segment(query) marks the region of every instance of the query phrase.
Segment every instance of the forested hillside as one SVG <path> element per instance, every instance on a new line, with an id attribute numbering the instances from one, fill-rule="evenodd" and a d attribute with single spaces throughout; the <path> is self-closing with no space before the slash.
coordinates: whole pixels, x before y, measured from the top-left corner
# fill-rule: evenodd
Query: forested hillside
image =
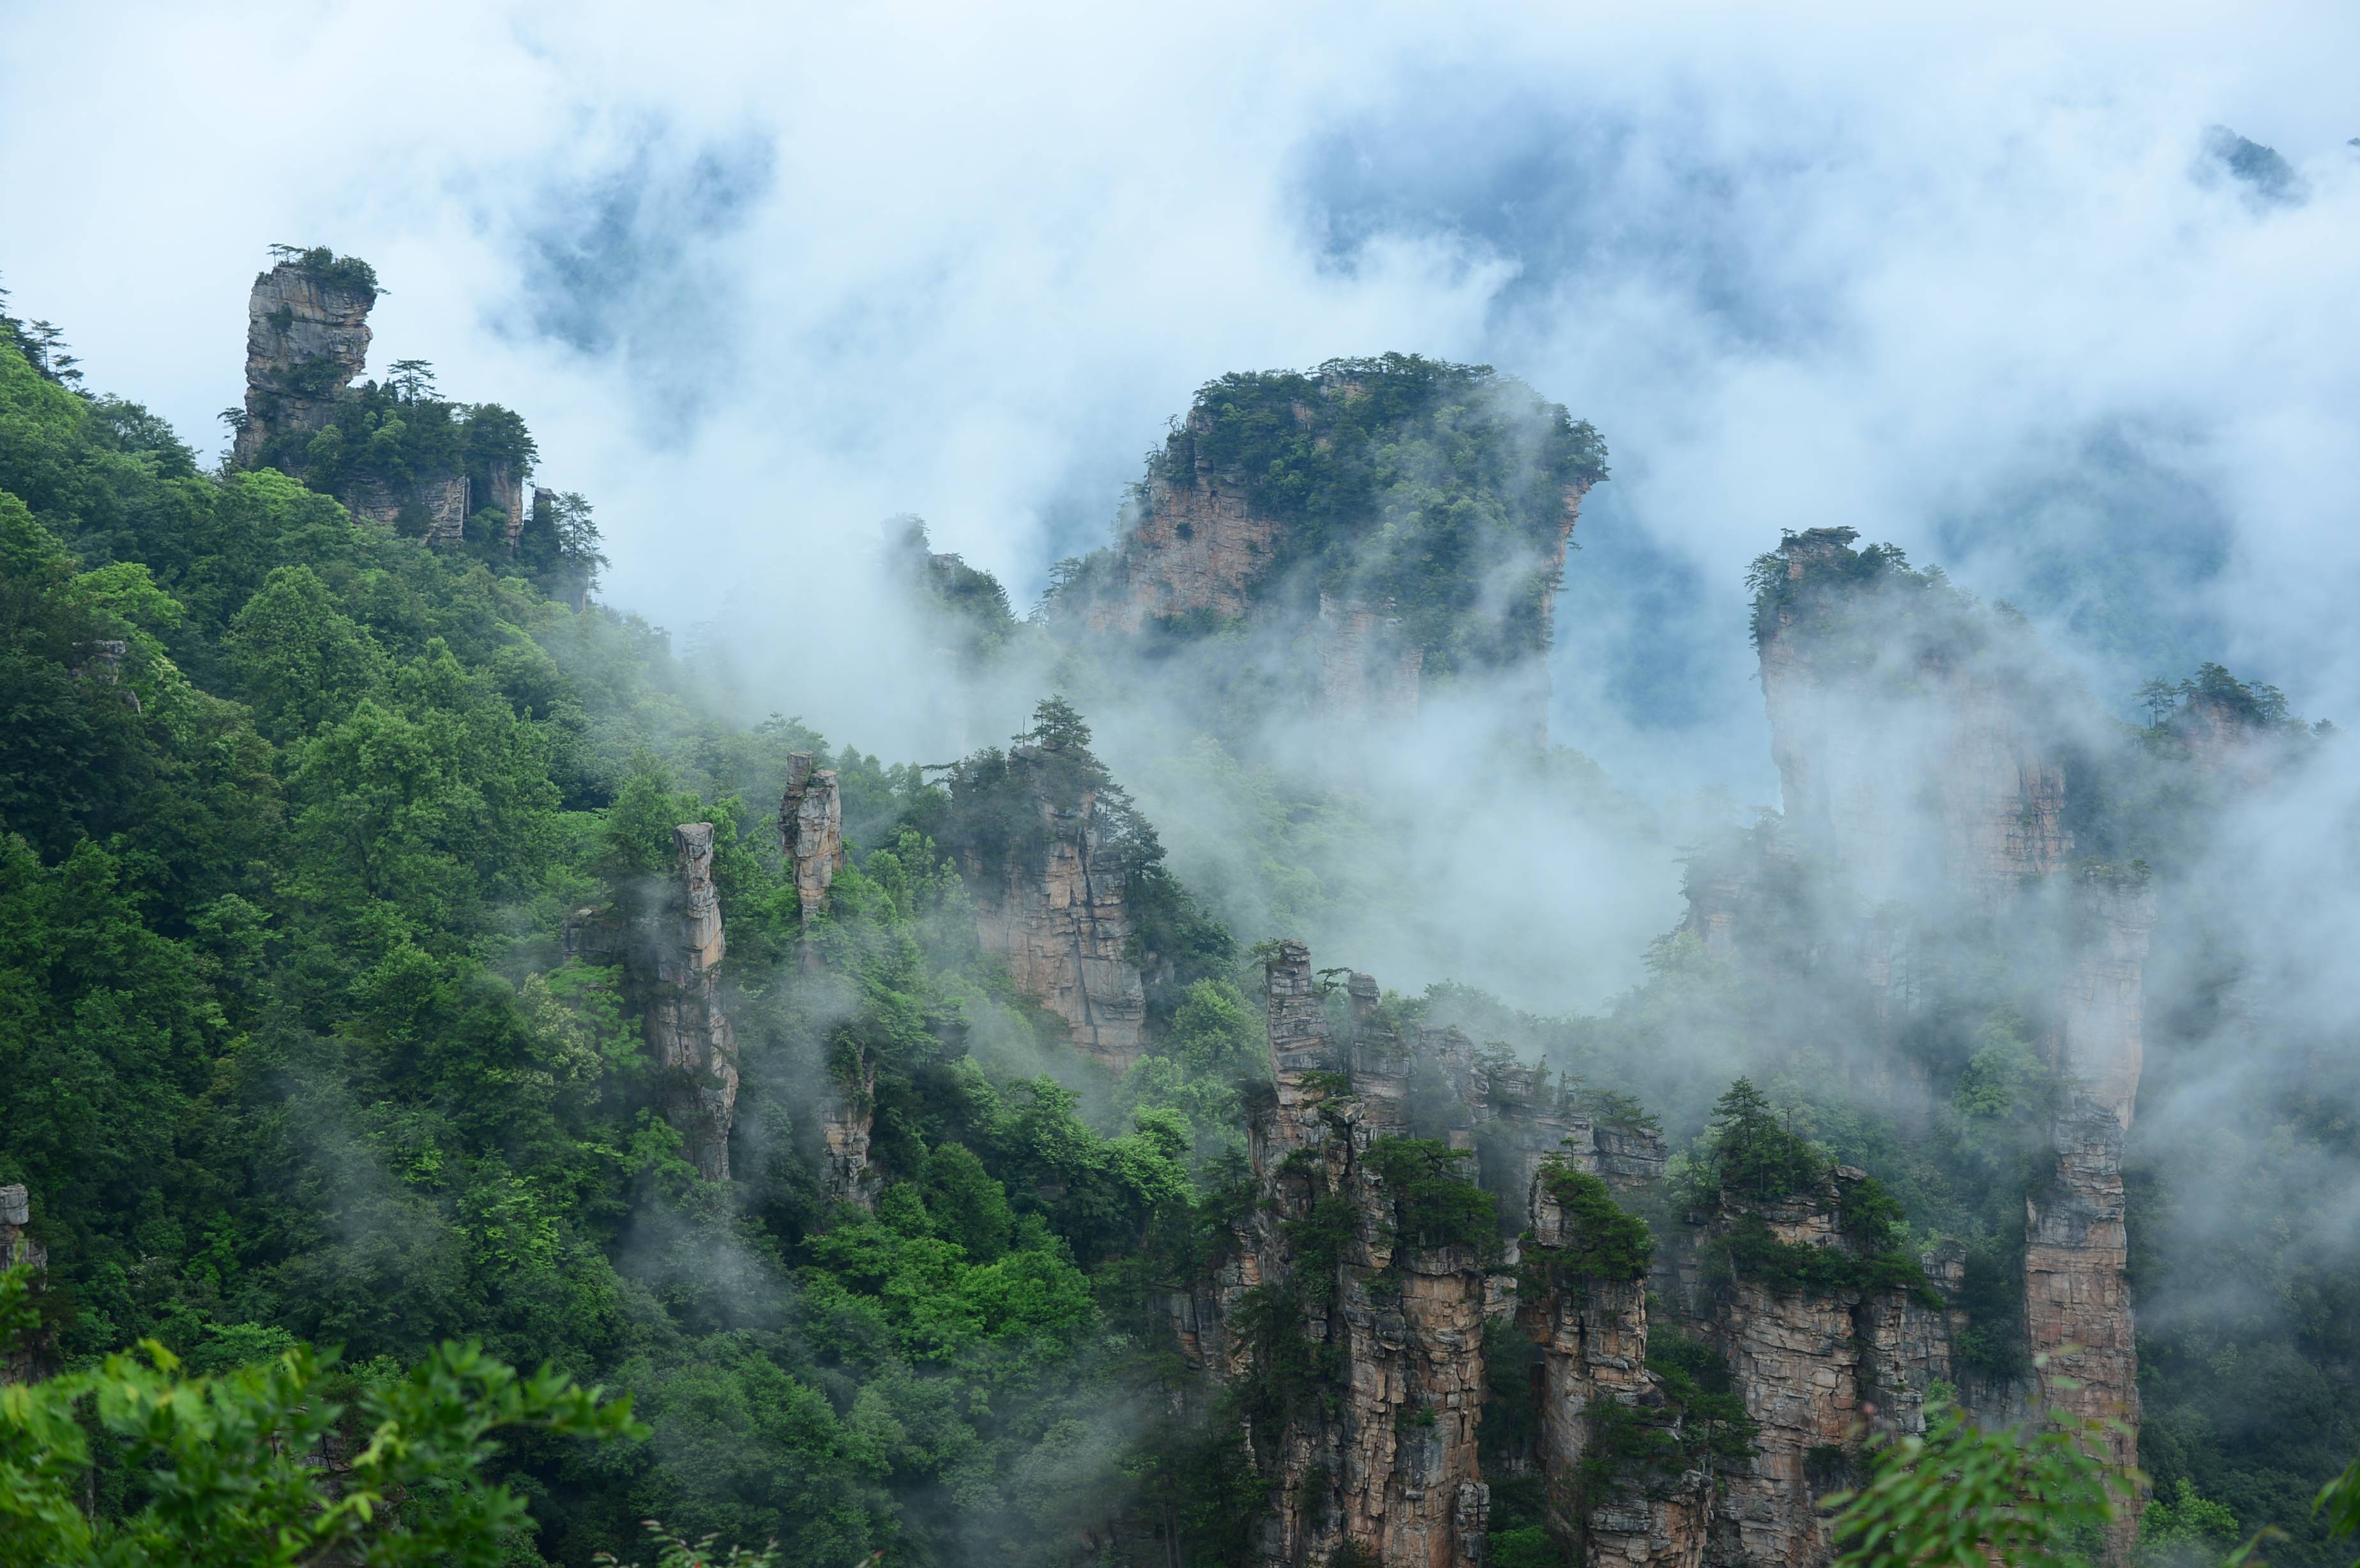
<path id="1" fill-rule="evenodd" d="M 576 1565 L 639 1546 L 644 1519 L 810 1564 L 1355 1564 L 1828 1562 L 1824 1509 L 1917 1452 L 2065 1410 L 2096 1468 L 2143 1465 L 2152 1500 L 2091 1504 L 2049 1544 L 2088 1560 L 2208 1563 L 2267 1525 L 2275 1563 L 2339 1561 L 2310 1500 L 2359 1445 L 2360 1268 L 2285 1228 L 2311 1172 L 2355 1155 L 2348 1043 L 2256 1002 L 2257 956 L 2206 900 L 2209 838 L 2341 744 L 2217 665 L 2149 690 L 2147 727 L 2109 721 L 2018 615 L 1841 528 L 1793 535 L 1754 564 L 1755 626 L 1786 807 L 1690 847 L 1678 925 L 1620 933 L 1645 976 L 1594 1016 L 1447 981 L 1396 993 L 1289 923 L 1336 909 L 1403 931 L 1467 890 L 1423 880 L 1405 823 L 1480 816 L 1501 843 L 1580 829 L 1656 845 L 1651 810 L 1532 730 L 1568 532 L 1605 456 L 1591 427 L 1488 371 L 1401 356 L 1216 381 L 1152 463 L 1116 550 L 1068 567 L 1036 619 L 904 518 L 888 547 L 961 669 L 1032 648 L 1053 677 L 1022 732 L 945 767 L 876 758 L 783 713 L 744 725 L 660 628 L 602 604 L 592 503 L 525 485 L 539 453 L 520 416 L 444 397 L 419 361 L 358 386 L 376 275 L 327 251 L 285 251 L 259 280 L 236 452 L 213 467 L 139 405 L 82 389 L 49 339 L 0 316 L 0 1187 L 23 1186 L 34 1326 L 7 1377 L 80 1368 L 148 1338 L 206 1375 L 333 1346 L 350 1389 L 382 1389 L 451 1339 L 630 1396 L 643 1439 L 519 1434 L 494 1466 L 531 1509 L 506 1560 Z M 2137 1114 L 2212 1071 L 2221 1040 L 2276 1029 L 2306 1064 L 2143 1145 Z M 154 1476 L 102 1443 L 81 1481 L 90 1519 L 137 1508 Z M 1165 828 L 1143 804 L 1199 794 L 1251 802 L 1252 835 Z M 1192 768 L 1125 788 L 1098 723 Z M 1481 902 L 1514 901 L 1504 854 L 1452 861 Z M 1564 963 L 1547 929 L 1521 933 L 1530 973 Z M 1465 702 L 1466 731 L 1415 731 L 1418 713 Z M 1337 758 L 1399 777 L 1347 788 Z"/>

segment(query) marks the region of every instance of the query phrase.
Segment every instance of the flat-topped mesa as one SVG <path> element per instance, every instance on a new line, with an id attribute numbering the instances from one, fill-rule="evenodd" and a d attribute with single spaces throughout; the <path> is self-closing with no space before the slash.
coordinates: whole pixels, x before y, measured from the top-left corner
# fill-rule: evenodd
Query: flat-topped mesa
<path id="1" fill-rule="evenodd" d="M 1488 368 L 1393 354 L 1325 364 L 1310 371 L 1232 375 L 1205 387 L 1150 463 L 1115 543 L 1062 574 L 1050 604 L 1055 616 L 1100 635 L 1155 632 L 1185 639 L 1240 626 L 1291 649 L 1281 658 L 1287 697 L 1335 718 L 1355 713 L 1406 720 L 1437 682 L 1477 679 L 1497 686 L 1535 731 L 1545 725 L 1553 605 L 1582 496 L 1607 473 L 1598 433 L 1523 384 Z"/>
<path id="2" fill-rule="evenodd" d="M 249 299 L 244 422 L 235 434 L 232 459 L 240 467 L 252 466 L 266 443 L 277 436 L 315 433 L 331 422 L 340 393 L 365 370 L 371 336 L 367 317 L 378 295 L 373 275 L 358 264 L 335 264 L 320 252 L 282 260 L 257 278 Z"/>
<path id="3" fill-rule="evenodd" d="M 828 888 L 847 862 L 842 842 L 841 800 L 836 771 L 814 768 L 813 753 L 792 753 L 779 814 L 782 849 L 788 860 L 798 896 L 802 925 L 806 933 L 825 907 Z"/>
<path id="4" fill-rule="evenodd" d="M 734 1032 L 719 995 L 717 972 L 726 953 L 722 917 L 712 873 L 715 832 L 711 823 L 679 824 L 673 834 L 677 866 L 650 922 L 654 974 L 647 988 L 646 1035 L 657 1071 L 659 1096 L 667 1119 L 683 1138 L 685 1155 L 705 1178 L 719 1181 L 729 1179 L 729 1139 L 738 1083 L 738 1053 Z"/>

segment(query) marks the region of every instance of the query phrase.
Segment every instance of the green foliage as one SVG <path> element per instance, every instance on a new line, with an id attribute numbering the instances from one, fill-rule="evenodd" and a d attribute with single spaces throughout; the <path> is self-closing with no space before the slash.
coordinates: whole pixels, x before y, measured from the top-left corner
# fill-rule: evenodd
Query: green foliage
<path id="1" fill-rule="evenodd" d="M 1380 1138 L 1370 1145 L 1365 1158 L 1393 1203 L 1395 1236 L 1404 1244 L 1426 1247 L 1463 1246 L 1488 1251 L 1497 1240 L 1495 1209 L 1490 1195 L 1462 1172 L 1469 1154 L 1437 1139 Z"/>
<path id="2" fill-rule="evenodd" d="M 2360 1458 L 2356 1460 L 2322 1487 L 2313 1503 L 2312 1511 L 2321 1517 L 2331 1537 L 2339 1540 L 2360 1535 Z"/>
<path id="3" fill-rule="evenodd" d="M 1312 604 L 1320 592 L 1390 605 L 1433 674 L 1511 661 L 1539 648 L 1545 637 L 1546 604 L 1557 583 L 1553 563 L 1568 522 L 1568 490 L 1605 478 L 1604 447 L 1595 430 L 1492 369 L 1390 354 L 1377 358 L 1332 361 L 1310 371 L 1229 375 L 1200 388 L 1193 410 L 1150 462 L 1151 474 L 1176 485 L 1193 485 L 1199 464 L 1242 479 L 1254 511 L 1286 524 L 1262 591 L 1291 585 Z M 1503 608 L 1491 609 L 1485 579 L 1505 567 L 1516 574 Z"/>
<path id="4" fill-rule="evenodd" d="M 2216 1563 L 2233 1548 L 2240 1532 L 2236 1516 L 2227 1508 L 2200 1496 L 2192 1484 L 2184 1475 L 2169 1492 L 2159 1489 L 2141 1512 L 2133 1559 L 2142 1568 L 2151 1565 Z"/>
<path id="5" fill-rule="evenodd" d="M 496 1565 L 507 1561 L 507 1540 L 529 1523 L 524 1499 L 486 1473 L 496 1453 L 492 1433 L 528 1431 L 602 1439 L 647 1434 L 630 1417 L 628 1399 L 606 1400 L 550 1369 L 524 1378 L 473 1345 L 445 1344 L 407 1376 L 362 1386 L 354 1421 L 345 1419 L 354 1383 L 300 1347 L 213 1377 L 185 1376 L 172 1353 L 149 1340 L 138 1355 L 113 1354 L 91 1368 L 11 1389 L 0 1420 L 0 1563 L 30 1565 L 290 1565 L 341 1559 L 387 1564 Z M 123 1510 L 93 1517 L 86 1510 L 89 1479 L 101 1467 L 123 1477 Z M 350 1460 L 333 1470 L 320 1460 L 330 1445 L 350 1445 Z M 0 1288 L 0 1299 L 25 1287 L 20 1268 Z"/>
<path id="6" fill-rule="evenodd" d="M 1826 1497 L 1840 1553 L 1837 1568 L 1882 1568 L 1887 1564 L 1942 1564 L 1968 1568 L 1993 1563 L 2016 1567 L 2092 1556 L 2101 1533 L 2119 1517 L 2135 1482 L 2104 1465 L 2103 1428 L 2056 1412 L 2053 1425 L 2041 1430 L 1980 1429 L 1953 1407 L 1933 1414 L 1927 1433 L 1884 1443 L 1872 1453 L 1872 1478 L 1861 1490 Z"/>
<path id="7" fill-rule="evenodd" d="M 326 288 L 365 294 L 373 299 L 384 291 L 372 267 L 357 256 L 339 256 L 328 246 L 304 247 L 274 243 L 269 248 L 274 262 L 282 265 L 291 264 Z"/>
<path id="8" fill-rule="evenodd" d="M 1586 1279 L 1623 1283 L 1645 1279 L 1655 1257 L 1655 1241 L 1644 1220 L 1620 1208 L 1603 1181 L 1551 1156 L 1541 1166 L 1541 1181 L 1561 1212 L 1567 1243 L 1555 1248 L 1528 1245 L 1525 1268 L 1529 1291 L 1536 1296 Z"/>
<path id="9" fill-rule="evenodd" d="M 1749 1080 L 1740 1077 L 1716 1104 L 1706 1159 L 1700 1168 L 1713 1190 L 1756 1203 L 1775 1203 L 1817 1195 L 1829 1181 L 1830 1162 L 1806 1140 L 1781 1125 L 1765 1095 Z"/>

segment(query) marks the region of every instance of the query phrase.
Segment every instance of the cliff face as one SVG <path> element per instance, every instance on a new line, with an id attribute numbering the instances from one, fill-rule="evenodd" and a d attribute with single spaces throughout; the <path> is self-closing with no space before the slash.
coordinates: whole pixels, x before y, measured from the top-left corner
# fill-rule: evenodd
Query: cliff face
<path id="1" fill-rule="evenodd" d="M 792 753 L 789 759 L 789 773 L 779 812 L 781 844 L 797 891 L 802 925 L 806 934 L 825 906 L 828 888 L 847 860 L 842 842 L 841 798 L 836 771 L 814 768 L 811 753 Z M 807 944 L 803 950 L 803 967 L 808 972 L 816 966 L 816 956 Z"/>
<path id="2" fill-rule="evenodd" d="M 1602 1454 L 1591 1465 L 1592 1451 L 1608 1423 L 1665 1405 L 1658 1381 L 1646 1368 L 1649 1330 L 1646 1280 L 1583 1278 L 1561 1269 L 1535 1269 L 1524 1278 L 1550 1281 L 1519 1299 L 1519 1325 L 1542 1349 L 1541 1458 L 1549 1532 L 1576 1561 L 1693 1567 L 1701 1560 L 1712 1494 L 1710 1475 L 1699 1469 L 1655 1482 L 1612 1471 Z M 1575 1225 L 1536 1171 L 1530 1185 L 1528 1261 L 1542 1262 L 1579 1245 Z"/>
<path id="3" fill-rule="evenodd" d="M 232 454 L 238 466 L 250 466 L 267 441 L 277 435 L 316 432 L 332 420 L 338 395 L 364 371 L 371 333 L 366 318 L 376 300 L 375 290 L 358 283 L 334 280 L 296 261 L 286 261 L 257 277 L 249 298 L 246 356 L 246 424 L 236 434 Z"/>
<path id="4" fill-rule="evenodd" d="M 1762 674 L 1785 794 L 1786 838 L 1808 875 L 1816 876 L 1833 964 L 1867 989 L 1876 1019 L 1863 1088 L 1909 1102 L 1924 1069 L 1898 1042 L 1922 996 L 1923 946 L 1975 931 L 2002 933 L 2026 974 L 2045 975 L 2049 1054 L 2067 1097 L 2050 1129 L 2050 1174 L 2027 1193 L 2026 1325 L 2031 1350 L 2052 1356 L 2037 1389 L 1988 1390 L 2008 1411 L 2060 1407 L 2127 1423 L 2114 1457 L 2136 1463 L 2137 1410 L 2133 1317 L 2125 1272 L 2122 1157 L 2141 1071 L 2144 970 L 2155 909 L 2143 881 L 2092 869 L 2069 887 L 2062 876 L 2075 851 L 2065 811 L 2073 780 L 2060 761 L 2070 691 L 2043 671 L 2027 634 L 1964 609 L 1911 573 L 1879 572 L 1872 551 L 1852 551 L 1851 529 L 1820 529 L 1786 539 L 1756 613 Z M 1724 954 L 1751 890 L 1724 877 L 1691 888 L 1690 927 Z M 1921 1364 L 1948 1335 L 1923 1316 L 1887 1333 L 1916 1339 Z"/>
<path id="5" fill-rule="evenodd" d="M 1426 1229 L 1412 1210 L 1438 1146 L 1466 1152 L 1440 1162 L 1471 1183 L 1491 1160 L 1512 1173 L 1531 1171 L 1547 1155 L 1629 1184 L 1662 1172 L 1663 1141 L 1645 1129 L 1604 1129 L 1563 1098 L 1540 1092 L 1538 1070 L 1480 1056 L 1457 1029 L 1424 1029 L 1410 1040 L 1392 1022 L 1372 976 L 1349 977 L 1346 1038 L 1335 1038 L 1306 947 L 1284 942 L 1265 969 L 1273 1095 L 1250 1126 L 1257 1206 L 1235 1225 L 1216 1268 L 1170 1303 L 1181 1351 L 1189 1365 L 1243 1393 L 1250 1444 L 1279 1505 L 1264 1533 L 1262 1560 L 1272 1564 L 1324 1564 L 1347 1549 L 1376 1563 L 1431 1567 L 1479 1562 L 1491 1506 L 1476 1443 L 1485 1385 L 1484 1324 L 1518 1312 L 1514 1250 L 1491 1247 L 1488 1213 L 1445 1236 Z M 1644 1381 L 1644 1284 L 1622 1305 L 1642 1317 L 1613 1352 Z M 1326 1399 L 1298 1399 L 1273 1411 L 1265 1390 L 1295 1387 L 1310 1368 L 1326 1367 Z M 1551 1430 L 1560 1467 L 1579 1463 L 1577 1402 Z M 1620 1333 L 1603 1317 L 1591 1328 L 1578 1314 L 1564 1320 L 1575 1340 Z M 1420 1093 L 1437 1080 L 1448 1087 L 1448 1105 L 1419 1104 Z"/>
<path id="6" fill-rule="evenodd" d="M 1262 1560 L 1272 1564 L 1323 1564 L 1349 1548 L 1373 1563 L 1436 1568 L 1479 1562 L 1490 1507 L 1475 1443 L 1483 1388 L 1482 1339 L 1490 1267 L 1472 1244 L 1427 1245 L 1399 1233 L 1398 1192 L 1389 1186 L 1378 1144 L 1401 1136 L 1412 1054 L 1375 1013 L 1359 1010 L 1353 1040 L 1332 1039 L 1306 947 L 1288 942 L 1268 966 L 1270 1037 L 1276 1096 L 1252 1125 L 1252 1162 L 1261 1202 L 1232 1236 L 1227 1256 L 1211 1277 L 1172 1302 L 1183 1354 L 1199 1369 L 1249 1390 L 1293 1386 L 1307 1367 L 1332 1367 L 1332 1398 L 1292 1400 L 1249 1421 L 1248 1443 L 1279 1504 L 1263 1532 Z M 1344 1069 L 1353 1060 L 1370 1069 L 1371 1093 L 1348 1092 Z M 1371 997 L 1374 984 L 1360 976 L 1356 989 Z"/>
<path id="7" fill-rule="evenodd" d="M 1045 831 L 1046 849 L 1037 865 L 1011 855 L 996 877 L 988 876 L 980 857 L 969 852 L 964 869 L 977 898 L 978 932 L 983 947 L 1006 960 L 1020 989 L 1067 1022 L 1073 1045 L 1120 1073 L 1143 1052 L 1146 1009 L 1143 978 L 1131 953 L 1132 925 L 1125 898 L 1125 873 L 1109 850 L 1093 792 L 1085 790 L 1072 809 L 1058 806 L 1043 789 L 1032 801 Z M 1023 770 L 1038 760 L 1037 748 L 1019 746 L 1009 754 L 1011 766 Z"/>
<path id="8" fill-rule="evenodd" d="M 1117 548 L 1118 590 L 1092 605 L 1088 617 L 1094 629 L 1136 632 L 1157 619 L 1201 613 L 1224 621 L 1242 618 L 1251 606 L 1251 593 L 1275 552 L 1284 525 L 1251 510 L 1241 476 L 1219 474 L 1200 458 L 1186 483 L 1175 483 L 1161 474 L 1151 475 L 1135 523 Z"/>
<path id="9" fill-rule="evenodd" d="M 677 866 L 661 904 L 649 919 L 652 980 L 645 985 L 647 1040 L 658 1072 L 659 1093 L 667 1120 L 683 1135 L 687 1158 L 707 1180 L 729 1179 L 728 1144 L 738 1084 L 736 1038 L 719 995 L 717 972 L 726 953 L 721 911 L 712 876 L 713 826 L 693 822 L 674 829 Z"/>

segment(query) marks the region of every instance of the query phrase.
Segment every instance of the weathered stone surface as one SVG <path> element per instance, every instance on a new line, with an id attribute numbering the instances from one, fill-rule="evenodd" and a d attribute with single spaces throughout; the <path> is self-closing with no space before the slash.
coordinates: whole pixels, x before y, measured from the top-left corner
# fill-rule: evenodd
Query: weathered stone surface
<path id="1" fill-rule="evenodd" d="M 821 1189 L 825 1199 L 871 1206 L 881 1183 L 869 1163 L 875 1102 L 876 1063 L 863 1057 L 857 1080 L 836 1084 L 836 1097 L 825 1105 L 821 1120 L 822 1149 Z"/>
<path id="2" fill-rule="evenodd" d="M 425 514 L 424 542 L 432 547 L 446 548 L 463 543 L 471 492 L 470 481 L 463 473 L 428 475 L 407 486 L 393 487 L 373 482 L 348 490 L 342 499 L 356 518 L 390 529 L 396 526 L 404 509 L 414 505 Z"/>
<path id="3" fill-rule="evenodd" d="M 1132 926 L 1126 898 L 1126 875 L 1109 849 L 1094 795 L 1086 791 L 1074 809 L 1060 808 L 1043 789 L 1035 798 L 1049 844 L 1038 865 L 1011 855 L 996 879 L 987 878 L 978 855 L 965 856 L 967 878 L 977 898 L 978 935 L 984 949 L 1005 959 L 1019 987 L 1069 1025 L 1072 1044 L 1120 1073 L 1145 1050 L 1144 980 L 1130 952 Z M 1010 754 L 1011 766 L 1022 769 L 1035 762 L 1038 747 L 1017 746 Z"/>
<path id="4" fill-rule="evenodd" d="M 250 466 L 265 442 L 277 434 L 315 432 L 331 421 L 337 395 L 364 371 L 371 333 L 366 319 L 377 296 L 366 289 L 324 281 L 299 263 L 290 260 L 257 277 L 249 298 L 246 362 L 246 423 L 236 435 L 232 452 L 238 466 Z"/>
<path id="5" fill-rule="evenodd" d="M 1955 636 L 1918 639 L 1898 621 L 1876 645 L 1829 660 L 1786 605 L 1761 629 L 1761 670 L 1785 795 L 1786 829 L 1813 871 L 1829 870 L 1819 918 L 1839 936 L 1829 956 L 1865 986 L 1876 1033 L 1857 1063 L 1863 1088 L 1900 1106 L 1905 1123 L 1923 1113 L 1927 1086 L 1920 1059 L 1897 1044 L 1920 994 L 1920 934 L 1981 920 L 2053 966 L 2051 1059 L 2069 1086 L 2070 1102 L 2052 1125 L 2052 1177 L 2027 1194 L 2027 1312 L 2031 1348 L 2052 1355 L 2037 1391 L 1997 1387 L 1977 1394 L 1993 1420 L 2060 1407 L 2126 1423 L 2114 1456 L 2135 1464 L 2138 1410 L 2133 1322 L 2126 1275 L 2121 1158 L 2141 1073 L 2144 971 L 2155 909 L 2144 882 L 2093 870 L 2060 892 L 2074 847 L 2065 814 L 2070 780 L 2059 760 L 2059 684 L 2024 647 L 2002 640 L 1964 654 Z M 1959 1321 L 1916 1306 L 1874 1326 L 1920 1388 Z M 1755 891 L 1729 877 L 1692 885 L 1689 925 L 1713 952 L 1728 953 Z M 1853 537 L 1850 529 L 1817 529 L 1787 539 L 1780 549 L 1789 586 L 1841 579 Z M 2215 767 L 2236 767 L 2214 713 L 2176 718 Z"/>
<path id="6" fill-rule="evenodd" d="M 1682 1475 L 1671 1485 L 1648 1486 L 1620 1476 L 1586 1488 L 1581 1473 L 1605 1406 L 1660 1407 L 1664 1399 L 1645 1365 L 1649 1332 L 1646 1280 L 1570 1279 L 1552 1273 L 1557 1288 L 1519 1300 L 1519 1322 L 1542 1350 L 1541 1450 L 1547 1523 L 1552 1536 L 1579 1562 L 1693 1565 L 1703 1551 L 1711 1478 L 1700 1472 Z M 1528 1256 L 1542 1260 L 1579 1240 L 1537 1169 L 1527 1185 L 1532 1227 Z"/>
<path id="7" fill-rule="evenodd" d="M 1190 482 L 1176 485 L 1160 474 L 1151 475 L 1143 503 L 1131 529 L 1117 547 L 1120 590 L 1092 605 L 1091 623 L 1095 628 L 1136 631 L 1156 619 L 1203 612 L 1220 619 L 1241 619 L 1251 607 L 1251 593 L 1274 553 L 1282 525 L 1252 512 L 1241 476 L 1218 474 L 1201 459 Z"/>
<path id="8" fill-rule="evenodd" d="M 1263 1560 L 1272 1564 L 1324 1563 L 1349 1545 L 1380 1564 L 1439 1568 L 1479 1562 L 1491 1497 L 1480 1473 L 1476 1441 L 1483 1390 L 1482 1327 L 1493 1296 L 1491 1267 L 1470 1247 L 1412 1247 L 1395 1236 L 1394 1203 L 1368 1154 L 1376 1140 L 1406 1133 L 1405 1092 L 1415 1063 L 1366 975 L 1350 977 L 1351 1039 L 1334 1040 L 1306 947 L 1285 942 L 1267 966 L 1269 1032 L 1276 1094 L 1251 1127 L 1251 1156 L 1262 1203 L 1239 1224 L 1214 1271 L 1170 1301 L 1175 1337 L 1188 1364 L 1225 1382 L 1263 1375 L 1236 1323 L 1246 1292 L 1261 1289 L 1285 1291 L 1306 1341 L 1338 1354 L 1342 1374 L 1331 1405 L 1294 1414 L 1282 1431 L 1249 1433 L 1278 1505 L 1264 1534 Z M 1300 1257 L 1290 1227 L 1336 1215 L 1340 1203 L 1350 1231 L 1333 1261 Z M 1356 1071 L 1349 1091 L 1342 1069 L 1349 1061 Z"/>
<path id="9" fill-rule="evenodd" d="M 727 953 L 722 918 L 712 874 L 714 831 L 711 823 L 689 823 L 675 828 L 676 870 L 651 920 L 652 982 L 646 985 L 646 1030 L 666 1118 L 683 1135 L 687 1157 L 705 1179 L 720 1181 L 729 1177 L 729 1138 L 739 1080 L 736 1040 L 719 993 L 717 971 Z"/>
<path id="10" fill-rule="evenodd" d="M 814 768 L 813 754 L 798 752 L 790 755 L 788 777 L 779 812 L 781 842 L 798 895 L 802 926 L 806 933 L 825 906 L 829 886 L 847 862 L 842 842 L 841 800 L 836 772 Z M 806 945 L 803 966 L 808 971 L 815 965 L 815 956 Z"/>

